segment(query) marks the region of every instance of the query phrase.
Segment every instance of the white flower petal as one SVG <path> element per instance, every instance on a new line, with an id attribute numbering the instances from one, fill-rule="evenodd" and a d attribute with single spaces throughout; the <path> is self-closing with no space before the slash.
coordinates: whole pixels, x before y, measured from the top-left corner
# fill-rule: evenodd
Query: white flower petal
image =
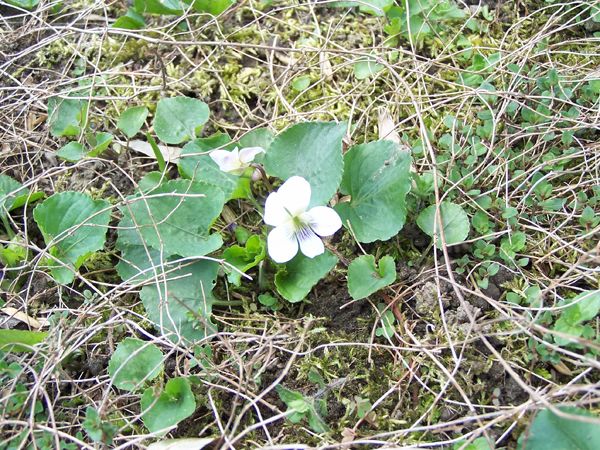
<path id="1" fill-rule="evenodd" d="M 215 150 L 210 152 L 209 155 L 214 162 L 218 165 L 220 170 L 226 172 L 231 172 L 236 171 L 240 169 L 241 165 L 238 154 L 237 149 L 231 152 L 224 150 Z"/>
<path id="2" fill-rule="evenodd" d="M 305 212 L 309 205 L 311 194 L 311 187 L 307 180 L 299 176 L 292 176 L 279 188 L 277 192 L 279 195 L 282 203 L 285 207 L 293 216 L 297 216 Z"/>
<path id="3" fill-rule="evenodd" d="M 310 209 L 302 218 L 311 225 L 310 226 L 317 235 L 322 236 L 328 236 L 332 235 L 341 228 L 342 224 L 341 220 L 337 212 L 332 208 L 324 206 L 319 206 Z"/>
<path id="4" fill-rule="evenodd" d="M 287 223 L 286 223 L 275 228 L 268 234 L 267 243 L 268 252 L 271 259 L 277 263 L 283 263 L 292 259 L 296 254 L 298 250 L 298 243 L 292 227 Z"/>
<path id="5" fill-rule="evenodd" d="M 279 194 L 276 192 L 272 192 L 267 198 L 265 205 L 265 210 L 263 220 L 268 225 L 274 226 L 278 226 L 290 220 L 291 218 L 288 212 L 287 212 Z"/>
<path id="6" fill-rule="evenodd" d="M 255 158 L 258 154 L 263 153 L 266 151 L 261 147 L 247 147 L 239 151 L 239 158 L 242 163 L 247 164 L 251 163 Z"/>
<path id="7" fill-rule="evenodd" d="M 300 249 L 303 254 L 310 258 L 314 258 L 314 257 L 324 253 L 324 245 L 320 238 L 309 228 L 305 228 L 300 232 L 296 235 L 298 239 L 300 245 Z"/>

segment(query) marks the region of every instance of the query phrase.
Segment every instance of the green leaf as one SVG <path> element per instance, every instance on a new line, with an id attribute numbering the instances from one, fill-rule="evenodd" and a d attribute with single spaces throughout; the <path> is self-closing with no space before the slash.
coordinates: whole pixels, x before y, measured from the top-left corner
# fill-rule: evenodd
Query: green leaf
<path id="1" fill-rule="evenodd" d="M 209 117 L 209 109 L 207 104 L 197 99 L 182 96 L 161 99 L 158 103 L 153 123 L 154 130 L 159 139 L 166 144 L 178 144 L 190 139 L 195 139 L 201 128 L 207 121 Z"/>
<path id="2" fill-rule="evenodd" d="M 310 76 L 308 75 L 302 75 L 304 76 L 300 76 L 293 79 L 291 85 L 294 90 L 298 92 L 301 92 L 307 89 L 310 85 Z"/>
<path id="3" fill-rule="evenodd" d="M 119 118 L 117 124 L 118 129 L 124 133 L 126 137 L 130 139 L 136 135 L 144 124 L 148 114 L 148 109 L 143 106 L 138 107 L 133 107 L 129 108 L 122 113 Z"/>
<path id="4" fill-rule="evenodd" d="M 339 1 L 332 4 L 333 7 L 359 7 L 360 11 L 376 16 L 385 16 L 385 11 L 389 9 L 395 2 L 392 0 L 363 0 L 359 1 Z"/>
<path id="5" fill-rule="evenodd" d="M 518 446 L 520 450 L 560 450 L 595 450 L 600 448 L 600 428 L 597 424 L 558 416 L 548 409 L 544 409 L 537 414 L 530 428 L 524 431 L 519 438 Z M 599 420 L 596 416 L 583 409 L 571 407 L 559 407 L 563 413 Z"/>
<path id="6" fill-rule="evenodd" d="M 39 0 L 6 0 L 8 4 L 21 8 L 25 9 L 30 10 L 34 8 L 39 4 Z"/>
<path id="7" fill-rule="evenodd" d="M 165 174 L 161 172 L 157 171 L 152 171 L 143 176 L 138 182 L 138 189 L 142 192 L 147 193 L 153 190 L 157 187 L 162 183 L 168 180 L 165 176 Z"/>
<path id="8" fill-rule="evenodd" d="M 142 421 L 149 431 L 154 433 L 172 427 L 193 414 L 196 408 L 196 402 L 188 380 L 182 377 L 178 377 L 169 380 L 164 387 L 164 391 L 158 396 L 155 395 L 153 387 L 146 389 L 141 399 Z"/>
<path id="9" fill-rule="evenodd" d="M 247 197 L 250 190 L 250 180 L 248 177 L 238 176 L 221 171 L 219 167 L 210 157 L 207 153 L 215 149 L 220 148 L 230 150 L 234 147 L 228 135 L 224 134 L 216 134 L 207 138 L 197 139 L 185 145 L 182 150 L 178 164 L 179 171 L 181 175 L 187 178 L 212 184 L 219 187 L 224 193 L 226 200 L 237 198 L 243 198 Z"/>
<path id="10" fill-rule="evenodd" d="M 381 337 L 385 337 L 390 340 L 394 336 L 396 319 L 393 312 L 384 304 L 379 304 L 378 309 L 381 315 L 381 326 L 376 329 L 376 336 Z"/>
<path id="11" fill-rule="evenodd" d="M 209 234 L 209 228 L 222 211 L 225 199 L 221 190 L 211 185 L 183 180 L 171 180 L 161 184 L 148 194 L 128 197 L 128 203 L 122 207 L 123 218 L 119 226 L 119 247 L 145 244 L 155 249 L 163 251 L 166 257 L 175 255 L 195 257 L 205 255 L 218 249 L 223 243 L 219 234 Z"/>
<path id="12" fill-rule="evenodd" d="M 158 168 L 161 173 L 166 173 L 166 162 L 162 153 L 158 145 L 152 135 L 148 132 L 146 135 L 147 140 L 152 150 L 157 161 Z"/>
<path id="13" fill-rule="evenodd" d="M 145 21 L 142 15 L 138 13 L 135 9 L 129 8 L 124 16 L 119 17 L 112 25 L 112 28 L 116 28 L 133 30 L 137 30 L 142 29 L 146 26 Z"/>
<path id="14" fill-rule="evenodd" d="M 93 442 L 104 443 L 108 445 L 112 445 L 113 439 L 118 429 L 116 426 L 102 420 L 99 415 L 97 410 L 89 405 L 86 410 L 86 415 L 85 420 L 81 425 Z"/>
<path id="15" fill-rule="evenodd" d="M 92 253 L 103 248 L 110 219 L 110 204 L 104 200 L 94 200 L 86 194 L 75 192 L 64 192 L 55 194 L 36 207 L 33 214 L 43 236 L 46 244 L 49 248 L 50 255 L 64 264 L 59 264 L 53 260 L 49 262 L 52 275 L 58 283 L 65 284 L 72 282 L 74 278 L 74 273 Z"/>
<path id="16" fill-rule="evenodd" d="M 69 162 L 76 162 L 82 159 L 87 155 L 87 151 L 81 143 L 74 141 L 68 143 L 62 147 L 57 151 L 56 156 L 60 158 Z"/>
<path id="17" fill-rule="evenodd" d="M 24 330 L 8 329 L 0 329 L 0 349 L 4 352 L 31 352 L 32 350 L 30 347 L 42 342 L 47 337 L 48 333 L 44 332 Z"/>
<path id="18" fill-rule="evenodd" d="M 346 195 L 351 195 L 351 201 L 337 204 L 335 208 L 340 215 L 345 226 L 349 220 L 358 241 L 363 242 L 372 242 L 376 240 L 386 240 L 397 234 L 404 224 L 406 217 L 406 196 L 410 189 L 411 183 L 410 167 L 411 163 L 411 158 L 409 153 L 403 150 L 395 142 L 384 140 L 356 146 L 351 148 L 344 156 L 344 172 L 340 190 Z"/>
<path id="19" fill-rule="evenodd" d="M 299 254 L 284 266 L 279 269 L 275 276 L 275 284 L 279 293 L 290 302 L 297 302 L 303 300 L 309 293 L 312 288 L 317 282 L 328 274 L 337 264 L 338 258 L 327 250 L 326 252 L 312 259 Z"/>
<path id="20" fill-rule="evenodd" d="M 164 369 L 163 359 L 163 355 L 160 349 L 154 344 L 135 338 L 125 338 L 117 347 L 110 359 L 108 367 L 108 371 L 114 386 L 120 389 L 132 392 L 136 391 L 142 388 L 144 384 L 156 378 Z"/>
<path id="21" fill-rule="evenodd" d="M 202 260 L 179 268 L 171 266 L 168 271 L 159 270 L 159 276 L 156 282 L 143 287 L 140 295 L 148 317 L 159 329 L 161 333 L 174 342 L 179 343 L 182 339 L 192 342 L 202 339 L 216 330 L 215 326 L 210 320 L 214 298 L 212 292 L 216 281 L 219 265 L 215 261 Z"/>
<path id="22" fill-rule="evenodd" d="M 463 242 L 467 237 L 469 233 L 470 227 L 468 216 L 461 206 L 448 202 L 442 202 L 440 205 L 440 212 L 442 225 L 440 229 L 440 223 L 436 219 L 436 205 L 431 205 L 420 213 L 417 218 L 417 225 L 428 235 L 433 238 L 438 248 L 442 247 L 440 232 L 443 231 L 446 244 L 449 245 Z"/>
<path id="23" fill-rule="evenodd" d="M 104 132 L 101 132 L 88 136 L 88 141 L 92 149 L 87 153 L 87 156 L 92 157 L 98 156 L 106 150 L 112 141 L 114 137 L 111 133 Z"/>
<path id="24" fill-rule="evenodd" d="M 51 133 L 54 137 L 69 136 L 78 136 L 85 127 L 88 101 L 65 98 L 51 97 L 48 102 L 48 123 Z"/>
<path id="25" fill-rule="evenodd" d="M 329 429 L 321 417 L 320 411 L 318 411 L 318 400 L 315 400 L 310 397 L 304 397 L 301 393 L 287 389 L 280 385 L 275 388 L 281 400 L 285 403 L 288 408 L 287 412 L 289 413 L 288 418 L 292 423 L 298 423 L 303 419 L 307 419 L 309 423 L 309 427 L 316 433 L 326 433 Z"/>
<path id="26" fill-rule="evenodd" d="M 480 437 L 468 444 L 466 444 L 466 441 L 460 441 L 454 444 L 453 450 L 494 450 L 494 447 L 488 441 L 486 437 Z"/>
<path id="27" fill-rule="evenodd" d="M 18 198 L 25 196 L 25 197 L 29 196 L 29 190 L 20 183 L 7 175 L 0 174 L 0 217 L 5 217 L 8 212 L 17 207 L 15 203 Z"/>
<path id="28" fill-rule="evenodd" d="M 230 246 L 223 253 L 223 259 L 244 273 L 256 266 L 266 257 L 266 243 L 259 235 L 252 235 L 246 242 L 244 247 L 237 245 Z M 236 271 L 232 270 L 228 275 L 228 281 L 239 287 L 241 281 L 241 275 Z"/>
<path id="29" fill-rule="evenodd" d="M 569 301 L 570 306 L 564 309 L 554 326 L 552 330 L 572 335 L 576 337 L 580 337 L 583 329 L 580 325 L 584 322 L 594 319 L 600 311 L 600 289 L 593 291 L 586 291 L 581 293 Z M 566 345 L 572 342 L 570 339 L 559 336 L 554 336 L 556 343 L 560 345 Z"/>
<path id="30" fill-rule="evenodd" d="M 178 15 L 183 12 L 182 8 L 183 6 L 179 0 L 134 0 L 134 7 L 137 12 L 141 14 L 145 13 L 163 15 Z"/>
<path id="31" fill-rule="evenodd" d="M 348 269 L 348 289 L 352 298 L 356 300 L 367 297 L 380 289 L 393 283 L 396 278 L 396 268 L 394 259 L 390 256 L 385 256 L 379 260 L 379 268 L 375 263 L 375 257 L 371 255 L 363 255 L 353 260 Z"/>
<path id="32" fill-rule="evenodd" d="M 192 4 L 195 10 L 201 12 L 206 12 L 215 16 L 219 15 L 235 3 L 235 0 L 193 0 Z M 188 0 L 186 3 L 190 3 Z"/>
<path id="33" fill-rule="evenodd" d="M 267 128 L 256 128 L 243 135 L 238 142 L 238 147 L 242 148 L 251 147 L 261 147 L 266 150 L 268 149 L 275 137 L 271 131 Z"/>
<path id="34" fill-rule="evenodd" d="M 117 249 L 121 251 L 121 258 L 119 262 L 115 267 L 122 280 L 132 284 L 138 283 L 159 276 L 164 272 L 170 269 L 168 259 L 161 259 L 163 256 L 159 250 L 142 245 L 128 245 L 118 240 L 117 243 Z"/>
<path id="35" fill-rule="evenodd" d="M 376 62 L 373 58 L 369 58 L 358 61 L 354 65 L 354 75 L 358 80 L 362 80 L 370 77 L 383 70 L 385 66 Z"/>
<path id="36" fill-rule="evenodd" d="M 340 183 L 343 169 L 342 148 L 342 140 L 346 132 L 346 123 L 318 122 L 309 122 L 295 125 L 287 129 L 277 136 L 271 144 L 265 156 L 264 163 L 267 173 L 284 180 L 296 175 L 303 177 L 310 183 L 312 190 L 311 202 L 310 206 L 323 205 L 327 203 L 336 192 Z"/>

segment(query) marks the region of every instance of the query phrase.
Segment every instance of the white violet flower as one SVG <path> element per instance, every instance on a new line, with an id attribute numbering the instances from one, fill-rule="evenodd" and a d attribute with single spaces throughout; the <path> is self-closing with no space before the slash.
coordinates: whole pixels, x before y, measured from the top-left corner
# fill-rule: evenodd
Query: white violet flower
<path id="1" fill-rule="evenodd" d="M 333 235 L 342 225 L 340 217 L 332 208 L 324 206 L 314 207 L 307 211 L 311 196 L 311 186 L 303 177 L 293 176 L 286 181 L 277 191 L 270 194 L 266 200 L 264 218 L 265 223 L 275 227 L 268 235 L 267 243 L 269 256 L 277 263 L 283 263 L 292 259 L 297 253 L 299 247 L 303 254 L 310 258 L 324 253 L 324 245 L 320 237 Z"/>
<path id="2" fill-rule="evenodd" d="M 266 151 L 261 147 L 251 147 L 243 148 L 240 150 L 236 147 L 233 151 L 221 150 L 215 150 L 210 152 L 209 155 L 214 162 L 218 165 L 220 170 L 226 172 L 236 175 L 241 175 L 250 165 L 256 156 Z"/>

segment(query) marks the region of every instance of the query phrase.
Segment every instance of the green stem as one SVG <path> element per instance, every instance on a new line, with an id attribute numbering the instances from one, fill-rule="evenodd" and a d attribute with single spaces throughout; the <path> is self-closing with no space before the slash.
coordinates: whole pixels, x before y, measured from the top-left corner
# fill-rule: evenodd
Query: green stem
<path id="1" fill-rule="evenodd" d="M 267 290 L 268 285 L 267 284 L 267 277 L 265 265 L 265 260 L 263 260 L 259 263 L 258 268 L 258 281 L 259 291 L 263 291 Z"/>
<path id="2" fill-rule="evenodd" d="M 213 306 L 238 306 L 243 305 L 243 301 L 237 300 L 213 300 L 212 303 Z"/>
<path id="3" fill-rule="evenodd" d="M 252 193 L 250 193 L 248 197 L 249 202 L 255 207 L 262 217 L 263 215 L 264 217 L 264 210 L 262 206 L 257 201 Z"/>
<path id="4" fill-rule="evenodd" d="M 9 240 L 13 239 L 15 236 L 14 232 L 13 232 L 12 228 L 9 223 L 7 217 L 4 215 L 0 215 L 4 227 L 9 237 Z"/>

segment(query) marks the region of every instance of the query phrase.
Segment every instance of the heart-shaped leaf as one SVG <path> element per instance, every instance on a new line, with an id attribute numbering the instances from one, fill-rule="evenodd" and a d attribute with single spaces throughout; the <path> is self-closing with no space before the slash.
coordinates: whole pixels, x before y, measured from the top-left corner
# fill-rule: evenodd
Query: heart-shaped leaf
<path id="1" fill-rule="evenodd" d="M 434 239 L 438 248 L 442 248 L 442 244 L 439 230 L 443 230 L 445 240 L 446 244 L 450 245 L 462 242 L 467 238 L 470 230 L 470 225 L 468 216 L 461 206 L 450 202 L 442 202 L 440 205 L 440 211 L 442 227 L 436 219 L 436 205 L 432 205 L 421 211 L 417 218 L 417 223 L 421 230 Z"/>
<path id="2" fill-rule="evenodd" d="M 159 268 L 157 281 L 143 287 L 140 295 L 148 317 L 159 329 L 162 335 L 177 343 L 186 340 L 192 343 L 203 338 L 216 330 L 215 326 L 210 320 L 214 298 L 212 294 L 220 264 L 205 260 L 200 261 L 180 267 L 172 265 Z"/>
<path id="3" fill-rule="evenodd" d="M 87 151 L 84 146 L 80 142 L 73 141 L 66 144 L 62 147 L 56 152 L 56 156 L 66 161 L 71 162 L 76 162 L 82 159 L 87 155 Z"/>
<path id="4" fill-rule="evenodd" d="M 125 338 L 117 347 L 109 362 L 108 371 L 114 385 L 120 389 L 133 392 L 142 388 L 144 384 L 158 376 L 163 370 L 163 354 L 157 346 L 151 343 L 134 338 Z"/>
<path id="5" fill-rule="evenodd" d="M 88 101 L 73 99 L 64 99 L 57 97 L 51 97 L 48 102 L 48 124 L 52 135 L 56 137 L 67 136 L 78 136 L 85 127 L 86 121 Z"/>
<path id="6" fill-rule="evenodd" d="M 312 259 L 300 254 L 278 270 L 275 277 L 275 284 L 279 293 L 290 302 L 297 302 L 303 300 L 309 293 L 313 286 L 330 272 L 337 263 L 338 258 L 329 251 L 324 251 L 326 252 Z"/>
<path id="7" fill-rule="evenodd" d="M 265 156 L 264 163 L 266 171 L 271 175 L 286 180 L 293 176 L 300 176 L 304 178 L 310 183 L 312 190 L 310 206 L 323 205 L 327 203 L 336 192 L 341 180 L 343 167 L 342 150 L 342 139 L 346 132 L 346 123 L 309 122 L 295 125 L 284 131 L 273 140 Z"/>
<path id="8" fill-rule="evenodd" d="M 196 138 L 200 129 L 207 121 L 209 117 L 209 107 L 203 102 L 196 99 L 183 96 L 161 99 L 158 103 L 153 124 L 154 130 L 159 139 L 166 144 L 178 144 L 187 140 Z"/>
<path id="9" fill-rule="evenodd" d="M 144 424 L 150 432 L 157 432 L 171 427 L 193 414 L 196 408 L 196 402 L 188 380 L 185 378 L 180 377 L 171 379 L 165 384 L 164 391 L 158 396 L 156 396 L 153 388 L 147 388 L 141 399 L 142 417 Z"/>
<path id="10" fill-rule="evenodd" d="M 546 450 L 550 448 L 554 450 L 595 450 L 600 448 L 600 428 L 597 424 L 563 417 L 557 415 L 549 409 L 544 409 L 537 414 L 531 426 L 519 438 L 518 446 L 519 450 Z M 590 418 L 599 419 L 583 409 L 571 407 L 561 407 L 560 409 L 563 413 Z"/>
<path id="11" fill-rule="evenodd" d="M 92 253 L 103 248 L 110 217 L 110 204 L 104 200 L 95 200 L 86 194 L 71 191 L 54 194 L 34 209 L 34 218 L 39 227 L 51 255 L 64 264 L 60 264 L 53 260 L 49 261 L 52 276 L 61 284 L 70 283 L 74 278 L 74 273 Z"/>
<path id="12" fill-rule="evenodd" d="M 371 255 L 363 255 L 353 260 L 348 269 L 348 287 L 351 297 L 356 300 L 364 298 L 370 295 L 384 287 L 393 283 L 396 278 L 396 268 L 394 259 L 390 256 L 385 256 L 380 259 L 378 268 L 375 262 L 375 257 Z"/>
<path id="13" fill-rule="evenodd" d="M 215 186 L 183 180 L 173 180 L 162 183 L 148 194 L 129 197 L 127 204 L 122 207 L 123 217 L 119 225 L 119 246 L 146 245 L 163 252 L 166 257 L 173 255 L 188 256 L 201 256 L 216 250 L 223 244 L 219 234 L 209 234 L 209 228 L 221 212 L 225 201 L 223 192 Z"/>
<path id="14" fill-rule="evenodd" d="M 338 203 L 335 208 L 340 215 L 343 223 L 348 227 L 348 220 L 357 239 L 361 242 L 372 242 L 376 240 L 386 240 L 397 234 L 404 224 L 406 217 L 406 196 L 410 189 L 411 183 L 410 167 L 411 163 L 410 154 L 404 150 L 395 142 L 384 140 L 352 147 L 344 156 L 344 174 L 341 186 L 342 194 L 351 195 L 351 201 Z"/>
<path id="15" fill-rule="evenodd" d="M 117 124 L 118 129 L 120 130 L 130 139 L 137 134 L 145 122 L 149 110 L 143 106 L 133 107 L 129 108 L 122 113 L 119 118 Z"/>

